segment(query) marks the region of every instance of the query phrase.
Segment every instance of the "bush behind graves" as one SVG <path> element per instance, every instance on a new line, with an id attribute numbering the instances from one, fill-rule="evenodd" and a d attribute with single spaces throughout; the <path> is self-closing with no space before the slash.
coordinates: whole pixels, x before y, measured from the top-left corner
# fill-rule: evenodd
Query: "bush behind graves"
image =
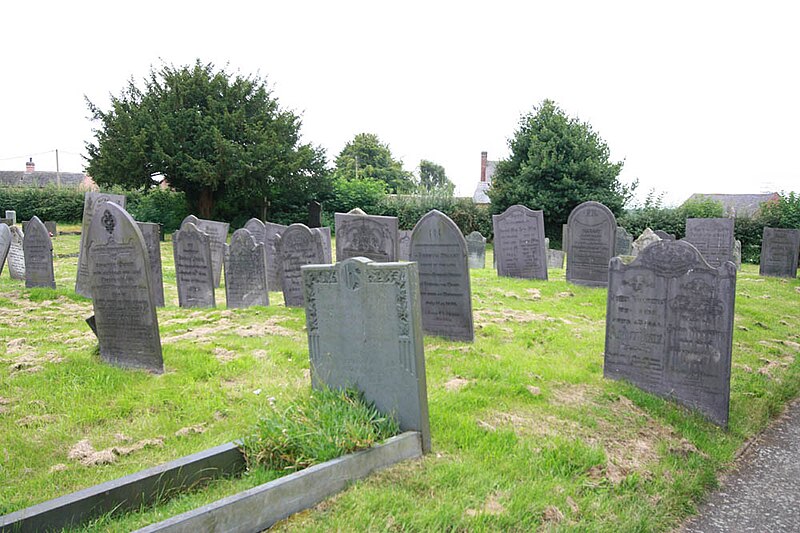
<path id="1" fill-rule="evenodd" d="M 171 233 L 178 229 L 183 219 L 190 214 L 189 206 L 184 192 L 158 188 L 153 188 L 145 192 L 135 191 L 121 191 L 128 199 L 127 209 L 136 221 L 158 223 L 163 225 L 163 232 Z"/>
<path id="2" fill-rule="evenodd" d="M 42 188 L 22 187 L 0 187 L 0 213 L 10 210 L 16 211 L 18 221 L 29 220 L 34 216 L 38 216 L 43 221 L 51 220 L 61 223 L 79 223 L 82 219 L 84 196 L 84 190 L 69 188 L 60 188 L 52 186 Z"/>
<path id="3" fill-rule="evenodd" d="M 459 227 L 465 236 L 474 231 L 478 231 L 490 241 L 493 235 L 491 217 L 488 206 L 474 204 L 470 198 L 458 198 L 442 194 L 430 194 L 428 195 L 404 196 L 386 196 L 377 207 L 377 211 L 367 213 L 372 214 L 398 217 L 400 229 L 411 230 L 419 219 L 428 212 L 434 209 L 438 209 L 452 219 Z"/>

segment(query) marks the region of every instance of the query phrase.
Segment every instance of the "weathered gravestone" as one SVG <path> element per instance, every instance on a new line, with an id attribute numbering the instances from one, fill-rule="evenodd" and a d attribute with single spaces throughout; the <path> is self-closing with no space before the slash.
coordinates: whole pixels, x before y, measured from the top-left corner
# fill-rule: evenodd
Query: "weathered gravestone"
<path id="1" fill-rule="evenodd" d="M 11 221 L 11 225 L 15 225 L 17 222 L 17 218 L 16 211 L 12 210 L 6 210 L 5 213 L 5 218 Z"/>
<path id="2" fill-rule="evenodd" d="M 662 240 L 658 235 L 649 228 L 645 228 L 641 235 L 634 241 L 632 246 L 631 255 L 636 256 L 649 245 Z M 670 240 L 669 238 L 664 240 Z"/>
<path id="3" fill-rule="evenodd" d="M 318 234 L 323 251 L 324 263 L 329 264 L 333 263 L 332 254 L 332 240 L 330 227 L 319 227 L 310 229 Z"/>
<path id="4" fill-rule="evenodd" d="M 214 280 L 214 287 L 219 287 L 221 282 L 221 275 L 224 258 L 224 247 L 226 243 L 229 227 L 229 223 L 200 219 L 192 215 L 188 215 L 183 221 L 181 225 L 181 230 L 188 223 L 194 223 L 199 230 L 208 234 L 210 238 L 209 242 L 211 251 L 212 269 Z"/>
<path id="5" fill-rule="evenodd" d="M 615 250 L 615 255 L 631 255 L 632 249 L 633 237 L 625 228 L 618 226 L 616 231 Z"/>
<path id="6" fill-rule="evenodd" d="M 468 264 L 470 269 L 481 269 L 485 268 L 486 239 L 479 231 L 472 231 L 466 238 L 468 257 Z"/>
<path id="7" fill-rule="evenodd" d="M 410 261 L 410 256 L 411 238 L 412 230 L 398 230 L 398 260 L 403 261 Z"/>
<path id="8" fill-rule="evenodd" d="M 225 262 L 226 282 L 226 294 L 227 308 L 243 308 L 257 305 L 268 306 L 269 302 L 265 245 L 257 241 L 247 229 L 242 228 L 233 233 Z"/>
<path id="9" fill-rule="evenodd" d="M 0 224 L 0 275 L 2 273 L 11 244 L 12 236 L 8 225 Z"/>
<path id="10" fill-rule="evenodd" d="M 760 262 L 760 275 L 790 278 L 796 278 L 798 265 L 798 254 L 800 250 L 800 229 L 786 229 L 765 227 L 763 231 Z"/>
<path id="11" fill-rule="evenodd" d="M 309 219 L 309 228 L 318 228 L 322 227 L 322 204 L 316 201 L 312 201 L 308 203 Z"/>
<path id="12" fill-rule="evenodd" d="M 715 267 L 723 264 L 727 261 L 734 262 L 734 218 L 687 218 L 686 223 L 686 233 L 685 240 L 694 245 L 710 265 Z"/>
<path id="13" fill-rule="evenodd" d="M 264 243 L 267 257 L 268 285 L 271 291 L 278 291 L 282 290 L 282 286 L 279 271 L 277 255 L 275 244 L 276 237 L 288 226 L 269 222 L 263 222 L 257 219 L 252 218 L 245 224 L 244 229 L 250 230 L 257 242 Z"/>
<path id="14" fill-rule="evenodd" d="M 123 208 L 110 201 L 96 206 L 92 221 L 86 238 L 96 335 L 99 341 L 101 358 L 108 363 L 121 367 L 146 369 L 158 373 L 163 373 L 162 352 L 155 304 L 151 287 L 151 265 L 144 238 L 137 224 Z"/>
<path id="15" fill-rule="evenodd" d="M 574 208 L 568 219 L 568 245 L 566 261 L 566 280 L 579 285 L 600 287 L 608 285 L 608 269 L 609 261 L 615 254 L 616 227 L 616 220 L 612 212 L 605 206 L 599 202 L 589 201 L 581 204 Z"/>
<path id="16" fill-rule="evenodd" d="M 381 262 L 392 262 L 398 260 L 398 221 L 396 217 L 354 214 L 335 213 L 336 243 L 336 256 L 337 262 L 354 257 L 364 257 Z"/>
<path id="17" fill-rule="evenodd" d="M 562 251 L 558 250 L 547 249 L 547 267 L 555 269 L 564 269 L 564 266 L 566 254 Z"/>
<path id="18" fill-rule="evenodd" d="M 160 243 L 161 225 L 156 223 L 137 222 L 138 227 L 143 237 L 148 254 L 150 266 L 150 286 L 152 291 L 153 303 L 158 307 L 163 307 L 165 303 L 163 285 L 162 265 Z"/>
<path id="19" fill-rule="evenodd" d="M 675 235 L 671 234 L 668 233 L 662 230 L 655 230 L 654 233 L 662 240 L 676 240 L 676 239 Z"/>
<path id="20" fill-rule="evenodd" d="M 741 267 L 742 260 L 741 245 L 741 241 L 737 239 L 734 242 L 733 257 L 733 261 L 736 266 L 738 271 Z"/>
<path id="21" fill-rule="evenodd" d="M 419 219 L 412 232 L 410 259 L 418 263 L 418 270 L 422 315 L 422 325 L 425 333 L 457 340 L 474 341 L 474 335 L 471 296 L 470 274 L 467 259 L 467 244 L 458 226 L 448 217 L 437 210 L 432 210 Z"/>
<path id="22" fill-rule="evenodd" d="M 300 307 L 304 306 L 301 272 L 301 266 L 311 264 L 325 264 L 325 259 L 321 241 L 318 233 L 301 224 L 292 224 L 283 231 L 281 235 L 276 238 L 276 245 L 283 288 L 284 302 L 287 307 Z"/>
<path id="23" fill-rule="evenodd" d="M 52 241 L 48 232 L 44 225 L 38 217 L 34 216 L 28 223 L 28 230 L 25 234 L 23 245 L 25 268 L 25 288 L 45 287 L 56 288 L 54 277 Z"/>
<path id="24" fill-rule="evenodd" d="M 179 301 L 180 307 L 215 307 L 215 295 L 210 242 L 210 238 L 208 234 L 199 230 L 194 223 L 189 222 L 182 224 L 182 230 L 176 231 L 173 235 L 173 252 Z"/>
<path id="25" fill-rule="evenodd" d="M 312 384 L 316 389 L 325 386 L 336 389 L 355 387 L 384 414 L 394 413 L 402 430 L 412 430 L 421 432 L 423 452 L 430 451 L 431 444 L 427 400 L 425 362 L 417 267 L 417 263 L 375 263 L 367 259 L 356 258 L 328 266 L 306 266 L 302 268 Z"/>
<path id="26" fill-rule="evenodd" d="M 20 280 L 25 280 L 25 262 L 23 245 L 24 241 L 24 234 L 22 230 L 19 226 L 10 226 L 9 230 L 11 234 L 11 243 L 7 258 L 9 272 L 11 279 Z"/>
<path id="27" fill-rule="evenodd" d="M 91 283 L 89 279 L 88 262 L 88 258 L 87 254 L 88 246 L 87 237 L 94 213 L 98 205 L 108 202 L 114 203 L 124 208 L 126 204 L 126 197 L 123 195 L 95 192 L 86 192 L 84 196 L 84 202 L 78 260 L 78 265 L 76 277 L 75 292 L 86 297 L 91 297 Z"/>
<path id="28" fill-rule="evenodd" d="M 494 250 L 495 262 L 498 275 L 518 278 L 547 280 L 547 267 L 543 211 L 534 211 L 522 205 L 513 205 L 501 214 L 492 216 L 494 239 Z"/>
<path id="29" fill-rule="evenodd" d="M 561 250 L 565 252 L 566 253 L 568 246 L 569 232 L 569 228 L 567 224 L 562 224 L 562 241 Z"/>
<path id="30" fill-rule="evenodd" d="M 58 232 L 57 231 L 57 223 L 54 221 L 45 221 L 44 224 L 48 232 L 51 236 L 52 237 L 57 237 Z"/>
<path id="31" fill-rule="evenodd" d="M 645 390 L 664 397 L 672 398 L 682 404 L 698 410 L 715 423 L 727 426 L 730 389 L 732 335 L 736 278 L 735 266 L 728 262 L 716 268 L 709 265 L 696 248 L 687 242 L 663 240 L 646 247 L 631 264 L 625 265 L 619 257 L 611 261 L 607 307 L 604 376 L 615 379 L 623 378 Z"/>

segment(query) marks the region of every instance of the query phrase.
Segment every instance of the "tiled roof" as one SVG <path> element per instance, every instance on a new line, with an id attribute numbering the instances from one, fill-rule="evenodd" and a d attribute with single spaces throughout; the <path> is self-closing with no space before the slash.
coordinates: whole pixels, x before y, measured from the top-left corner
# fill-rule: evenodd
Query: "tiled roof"
<path id="1" fill-rule="evenodd" d="M 0 171 L 0 186 L 19 186 L 42 187 L 50 185 L 57 185 L 58 181 L 58 177 L 56 172 L 46 171 L 36 171 L 31 173 L 27 173 L 23 171 Z M 82 184 L 86 176 L 84 173 L 60 172 L 60 178 L 61 186 L 76 188 Z"/>
<path id="2" fill-rule="evenodd" d="M 696 200 L 711 199 L 722 203 L 726 216 L 738 216 L 736 215 L 750 216 L 754 215 L 758 210 L 763 202 L 778 198 L 777 193 L 755 194 L 709 194 L 695 193 L 686 201 Z"/>

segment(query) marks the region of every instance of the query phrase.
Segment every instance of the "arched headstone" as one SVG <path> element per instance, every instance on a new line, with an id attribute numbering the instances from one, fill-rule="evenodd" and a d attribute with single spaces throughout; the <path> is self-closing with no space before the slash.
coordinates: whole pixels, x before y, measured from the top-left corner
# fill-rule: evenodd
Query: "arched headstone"
<path id="1" fill-rule="evenodd" d="M 309 264 L 325 264 L 325 258 L 321 240 L 318 233 L 301 224 L 292 224 L 283 231 L 281 235 L 276 238 L 276 242 L 285 304 L 288 307 L 300 307 L 304 306 L 301 272 L 301 266 Z"/>
<path id="2" fill-rule="evenodd" d="M 54 276 L 52 240 L 48 231 L 40 219 L 35 215 L 27 224 L 28 229 L 24 236 L 23 248 L 25 263 L 25 282 L 26 288 L 45 287 L 56 288 Z"/>
<path id="3" fill-rule="evenodd" d="M 221 277 L 222 267 L 224 260 L 224 250 L 227 239 L 229 224 L 222 222 L 200 219 L 193 215 L 188 215 L 181 224 L 181 230 L 188 223 L 193 223 L 201 231 L 209 235 L 209 240 L 211 252 L 212 270 L 214 277 L 214 287 L 219 287 L 221 282 Z"/>
<path id="4" fill-rule="evenodd" d="M 75 292 L 86 297 L 91 297 L 91 292 L 88 267 L 88 258 L 86 254 L 88 247 L 87 237 L 94 213 L 98 206 L 104 203 L 109 202 L 114 203 L 124 208 L 126 204 L 126 197 L 122 195 L 98 192 L 86 192 L 84 196 L 84 204 L 81 229 L 81 237 L 79 246 L 78 267 L 76 277 Z"/>
<path id="5" fill-rule="evenodd" d="M 532 210 L 522 205 L 515 205 L 510 207 L 502 214 L 492 216 L 494 235 L 494 250 L 495 260 L 498 276 L 503 276 L 527 279 L 548 280 L 543 211 Z"/>
<path id="6" fill-rule="evenodd" d="M 269 302 L 267 274 L 266 254 L 263 243 L 257 242 L 253 235 L 246 229 L 242 228 L 233 233 L 225 265 L 226 279 L 226 294 L 227 308 L 243 308 L 257 305 L 268 306 Z"/>
<path id="7" fill-rule="evenodd" d="M 615 254 L 616 220 L 612 212 L 600 202 L 588 201 L 577 206 L 570 214 L 568 220 L 568 245 L 566 261 L 566 280 L 579 285 L 603 287 L 608 285 L 608 269 L 609 261 Z"/>
<path id="8" fill-rule="evenodd" d="M 214 279 L 209 235 L 199 230 L 195 224 L 190 222 L 184 222 L 181 229 L 173 233 L 173 250 L 179 301 L 180 307 L 215 307 Z"/>

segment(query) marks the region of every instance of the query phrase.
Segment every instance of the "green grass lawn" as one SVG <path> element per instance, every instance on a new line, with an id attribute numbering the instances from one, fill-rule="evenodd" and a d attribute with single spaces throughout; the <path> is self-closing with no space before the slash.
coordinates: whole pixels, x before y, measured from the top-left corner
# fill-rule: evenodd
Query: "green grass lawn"
<path id="1" fill-rule="evenodd" d="M 755 265 L 745 265 L 738 278 L 734 332 L 730 429 L 723 431 L 687 410 L 622 383 L 602 379 L 606 290 L 567 285 L 562 271 L 550 270 L 550 282 L 498 278 L 491 268 L 471 271 L 476 338 L 473 344 L 426 336 L 426 359 L 433 453 L 374 475 L 327 502 L 280 524 L 278 530 L 507 530 L 668 531 L 693 510 L 746 440 L 763 428 L 798 391 L 800 343 L 800 281 L 760 278 Z M 57 290 L 25 290 L 23 283 L 0 276 L 0 480 L 0 515 L 247 435 L 263 414 L 309 395 L 310 386 L 303 310 L 283 308 L 281 293 L 270 293 L 271 307 L 225 310 L 223 287 L 217 290 L 218 309 L 178 309 L 170 241 L 161 246 L 167 307 L 158 311 L 166 372 L 160 376 L 110 367 L 100 363 L 94 338 L 83 320 L 91 314 L 91 302 L 73 293 L 79 236 L 59 236 L 55 241 Z M 269 480 L 274 474 L 257 470 L 239 479 L 216 481 L 206 488 L 121 519 L 106 517 L 88 529 L 100 531 L 127 531 Z"/>

